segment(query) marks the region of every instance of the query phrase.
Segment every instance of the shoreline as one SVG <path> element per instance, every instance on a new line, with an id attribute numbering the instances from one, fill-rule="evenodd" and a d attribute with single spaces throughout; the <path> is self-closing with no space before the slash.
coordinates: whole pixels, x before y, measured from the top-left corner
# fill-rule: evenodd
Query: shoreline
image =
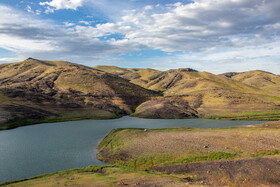
<path id="1" fill-rule="evenodd" d="M 187 128 L 170 128 L 150 129 L 147 131 L 141 128 L 123 128 L 113 130 L 105 136 L 99 144 L 99 154 L 104 154 L 104 148 L 112 148 L 118 150 L 106 152 L 116 154 L 125 147 L 127 157 L 119 157 L 114 155 L 108 165 L 99 165 L 67 170 L 46 174 L 36 176 L 19 180 L 5 182 L 0 184 L 0 186 L 7 186 L 12 185 L 19 186 L 24 185 L 36 186 L 33 184 L 47 184 L 51 181 L 59 181 L 59 184 L 66 184 L 71 185 L 83 183 L 85 175 L 92 178 L 92 182 L 105 184 L 103 180 L 107 177 L 114 178 L 111 183 L 103 186 L 119 185 L 122 182 L 129 186 L 144 181 L 127 177 L 136 175 L 148 177 L 152 184 L 156 184 L 160 180 L 167 180 L 181 184 L 198 185 L 242 185 L 240 186 L 265 184 L 270 185 L 271 180 L 280 176 L 280 149 L 277 151 L 274 144 L 270 145 L 276 149 L 269 151 L 261 152 L 260 142 L 253 139 L 263 139 L 265 138 L 276 139 L 270 136 L 279 134 L 280 126 L 280 121 L 277 122 L 270 122 L 254 125 L 249 125 L 238 127 L 209 129 Z M 172 153 L 182 149 L 178 143 L 180 138 L 188 138 L 183 141 L 188 142 L 196 136 L 206 138 L 208 144 L 206 148 L 204 143 L 194 142 L 199 145 L 199 149 L 206 150 L 209 156 L 198 155 L 194 157 L 190 156 L 184 157 L 185 163 L 180 161 L 172 161 L 172 157 L 161 157 L 160 165 L 157 165 L 158 161 L 154 160 L 152 167 L 145 168 L 138 164 L 135 166 L 125 164 L 130 162 L 129 160 L 122 162 L 115 162 L 112 160 L 121 159 L 134 159 L 130 152 L 139 138 L 141 139 L 137 147 L 142 153 L 144 146 L 147 153 L 155 154 L 146 144 L 148 141 L 150 145 L 156 144 L 153 150 L 164 150 L 164 147 L 168 146 L 166 143 L 170 144 L 169 149 L 175 148 Z M 227 136 L 233 134 L 234 136 L 237 132 L 239 140 L 235 140 L 235 146 L 231 142 L 219 141 L 206 137 L 212 137 Z M 169 142 L 155 142 L 148 139 L 164 136 Z M 199 150 L 195 152 L 185 152 L 182 154 L 201 154 Z M 270 172 L 262 173 L 268 169 L 275 173 L 270 176 Z M 238 171 L 245 172 L 240 179 Z M 221 148 L 228 153 L 216 152 Z M 169 164 L 161 165 L 166 158 Z M 141 163 L 145 165 L 150 164 L 142 159 Z M 259 142 L 253 146 L 249 146 L 251 142 Z M 229 174 L 233 175 L 233 178 L 228 178 Z M 174 134 L 175 141 L 171 140 Z M 249 139 L 242 137 L 247 135 Z M 152 156 L 155 160 L 158 156 Z M 112 171 L 118 172 L 112 175 Z M 233 148 L 238 145 L 242 147 Z M 125 181 L 122 175 L 126 176 Z M 233 140 L 230 137 L 228 141 Z M 243 141 L 246 145 L 244 148 Z M 219 181 L 222 176 L 223 180 Z M 142 154 L 135 154 L 140 156 Z"/>
<path id="2" fill-rule="evenodd" d="M 236 113 L 232 114 L 216 115 L 203 115 L 199 116 L 196 118 L 148 118 L 139 116 L 129 115 L 117 115 L 112 113 L 108 115 L 86 116 L 76 116 L 72 117 L 64 116 L 53 116 L 41 119 L 19 119 L 0 124 L 0 131 L 3 130 L 9 130 L 24 126 L 35 125 L 45 123 L 67 122 L 71 121 L 90 120 L 104 120 L 117 119 L 122 117 L 127 116 L 145 119 L 208 119 L 219 120 L 240 121 L 276 121 L 280 120 L 280 111 L 268 111 L 264 112 L 254 112 Z M 274 118 L 271 118 L 270 114 L 271 115 L 275 115 Z"/>

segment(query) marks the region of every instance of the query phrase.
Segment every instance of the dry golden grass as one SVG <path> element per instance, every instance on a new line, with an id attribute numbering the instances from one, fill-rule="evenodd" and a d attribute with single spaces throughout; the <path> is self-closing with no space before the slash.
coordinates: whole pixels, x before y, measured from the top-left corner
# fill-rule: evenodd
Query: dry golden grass
<path id="1" fill-rule="evenodd" d="M 280 76 L 267 72 L 263 71 L 255 70 L 257 71 L 252 71 L 246 72 L 233 76 L 232 79 L 243 83 L 248 85 L 253 86 L 264 89 L 265 90 L 277 91 L 278 93 L 280 90 Z"/>
<path id="2" fill-rule="evenodd" d="M 118 150 L 134 157 L 139 157 L 147 155 L 167 154 L 172 156 L 197 155 L 212 152 L 226 152 L 233 153 L 242 151 L 241 157 L 247 157 L 251 154 L 267 151 L 280 150 L 280 129 L 268 129 L 255 128 L 249 127 L 251 128 L 238 128 L 228 129 L 208 130 L 178 131 L 168 131 L 154 130 L 146 132 L 142 130 L 124 130 L 118 133 L 117 137 L 128 137 L 130 138 L 123 142 L 124 145 Z"/>

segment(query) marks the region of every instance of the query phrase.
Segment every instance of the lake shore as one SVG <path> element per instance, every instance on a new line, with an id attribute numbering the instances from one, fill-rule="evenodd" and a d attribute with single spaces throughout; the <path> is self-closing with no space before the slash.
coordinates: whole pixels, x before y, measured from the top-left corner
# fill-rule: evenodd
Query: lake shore
<path id="1" fill-rule="evenodd" d="M 60 113 L 56 116 L 52 116 L 44 118 L 34 119 L 17 119 L 3 123 L 0 122 L 0 131 L 3 130 L 13 129 L 18 127 L 46 123 L 51 123 L 62 122 L 73 121 L 86 120 L 90 119 L 97 120 L 117 119 L 125 116 L 129 116 L 134 117 L 146 119 L 191 119 L 195 118 L 206 119 L 232 120 L 260 121 L 275 121 L 280 120 L 280 111 L 273 111 L 253 112 L 231 113 L 222 113 L 215 115 L 200 115 L 196 117 L 187 118 L 161 118 L 163 117 L 154 118 L 143 116 L 135 116 L 134 114 L 128 115 L 118 114 L 120 115 L 106 111 L 98 110 L 96 111 L 77 111 L 64 113 Z"/>
<path id="2" fill-rule="evenodd" d="M 101 160 L 112 163 L 114 165 L 102 166 L 91 166 L 81 169 L 68 170 L 17 181 L 4 183 L 0 186 L 36 186 L 40 185 L 49 186 L 83 186 L 133 186 L 137 185 L 142 186 L 150 186 L 154 185 L 163 186 L 252 186 L 260 185 L 269 186 L 276 186 L 280 184 L 280 146 L 279 142 L 280 130 L 280 121 L 254 125 L 250 125 L 239 127 L 208 129 L 178 128 L 148 129 L 131 129 L 125 128 L 113 130 L 101 141 L 98 148 L 100 152 L 98 156 Z"/>
<path id="3" fill-rule="evenodd" d="M 157 171 L 170 174 L 176 174 L 189 175 L 190 179 L 195 184 L 202 182 L 208 185 L 231 185 L 279 185 L 280 181 L 277 181 L 280 176 L 279 167 L 280 169 L 280 146 L 279 142 L 280 134 L 280 122 L 271 122 L 262 124 L 222 129 L 193 129 L 187 128 L 153 129 L 149 130 L 139 129 L 119 129 L 113 130 L 100 142 L 98 158 L 106 162 L 121 166 L 152 171 Z M 270 175 L 266 171 L 276 171 Z M 232 166 L 238 165 L 237 168 Z"/>

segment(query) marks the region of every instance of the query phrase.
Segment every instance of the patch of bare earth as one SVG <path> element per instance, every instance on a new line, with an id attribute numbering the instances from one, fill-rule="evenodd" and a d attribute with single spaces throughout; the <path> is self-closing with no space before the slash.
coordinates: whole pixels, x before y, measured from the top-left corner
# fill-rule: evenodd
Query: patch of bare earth
<path id="1" fill-rule="evenodd" d="M 154 171 L 163 172 L 169 174 L 188 174 L 194 176 L 198 176 L 194 178 L 195 179 L 190 178 L 190 183 L 198 183 L 206 185 L 215 186 L 266 186 L 280 186 L 280 156 L 275 156 L 271 157 L 267 157 L 248 159 L 232 161 L 218 162 L 207 162 L 195 163 L 179 165 L 166 166 L 153 168 Z"/>
<path id="2" fill-rule="evenodd" d="M 117 151 L 119 155 L 124 154 L 123 160 L 134 158 L 138 158 L 147 155 L 154 156 L 162 154 L 166 154 L 179 157 L 184 156 L 206 155 L 212 152 L 220 152 L 237 153 L 237 157 L 226 160 L 212 161 L 207 161 L 176 165 L 152 167 L 150 171 L 155 171 L 175 175 L 186 181 L 187 184 L 194 185 L 219 186 L 280 186 L 280 155 L 268 156 L 261 156 L 272 153 L 279 154 L 280 146 L 280 121 L 256 125 L 252 125 L 241 127 L 225 129 L 190 130 L 186 129 L 156 130 L 145 131 L 141 130 L 122 130 L 118 132 L 117 138 L 122 137 L 126 137 L 121 147 Z M 253 158 L 252 155 L 259 156 Z"/>
<path id="3" fill-rule="evenodd" d="M 130 134 L 130 141 L 125 143 L 125 146 L 119 151 L 131 155 L 160 154 L 182 155 L 194 153 L 213 152 L 237 152 L 241 151 L 244 153 L 257 153 L 267 151 L 280 150 L 280 129 L 274 129 L 269 130 L 265 129 L 254 129 L 250 128 L 244 128 L 217 130 L 181 131 L 152 131 Z M 127 136 L 126 132 L 123 134 Z"/>

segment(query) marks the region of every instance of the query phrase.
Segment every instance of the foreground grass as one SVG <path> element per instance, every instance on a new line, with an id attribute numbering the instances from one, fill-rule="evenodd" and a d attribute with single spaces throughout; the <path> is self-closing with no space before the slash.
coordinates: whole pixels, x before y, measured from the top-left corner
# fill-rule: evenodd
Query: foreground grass
<path id="1" fill-rule="evenodd" d="M 26 179 L 15 181 L 8 182 L 0 184 L 0 186 L 27 187 L 35 187 L 42 186 L 46 187 L 57 186 L 107 186 L 128 185 L 130 186 L 156 184 L 155 185 L 164 183 L 164 186 L 180 186 L 184 184 L 184 182 L 181 178 L 174 176 L 169 176 L 153 172 L 146 172 L 141 170 L 137 170 L 129 168 L 112 166 L 113 165 L 105 165 L 103 166 L 91 166 L 81 169 L 75 169 L 69 170 L 48 174 L 38 176 Z"/>
<path id="2" fill-rule="evenodd" d="M 280 147 L 277 141 L 280 134 L 280 122 L 272 122 L 263 124 L 221 129 L 170 128 L 146 130 L 140 128 L 128 129 L 116 129 L 111 131 L 99 144 L 99 158 L 115 165 L 91 166 L 81 169 L 75 169 L 48 174 L 38 176 L 27 179 L 3 183 L 0 186 L 30 187 L 37 186 L 115 186 L 187 186 L 191 185 L 198 186 L 202 184 L 212 186 L 257 186 L 261 184 L 269 186 L 273 184 L 279 184 L 280 168 Z M 273 173 L 262 173 L 267 170 Z M 205 140 L 208 144 L 202 143 Z M 264 144 L 259 143 L 264 140 Z"/>

